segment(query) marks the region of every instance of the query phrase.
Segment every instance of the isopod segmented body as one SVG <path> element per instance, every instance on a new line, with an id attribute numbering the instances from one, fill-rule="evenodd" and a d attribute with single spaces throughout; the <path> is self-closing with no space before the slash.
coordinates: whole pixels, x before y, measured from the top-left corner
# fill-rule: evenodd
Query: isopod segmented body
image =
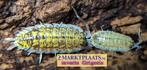
<path id="1" fill-rule="evenodd" d="M 42 55 L 42 53 L 47 53 L 45 54 L 52 53 L 54 54 L 59 53 L 68 53 L 75 52 L 81 50 L 84 46 L 86 42 L 85 37 L 83 30 L 79 27 L 74 25 L 68 24 L 59 24 L 53 23 L 55 24 L 41 24 L 30 27 L 27 27 L 23 30 L 17 33 L 15 38 L 5 38 L 5 40 L 13 41 L 14 45 L 8 48 L 8 50 L 10 50 L 16 47 L 19 49 L 26 50 L 29 54 L 32 53 L 37 53 Z M 42 57 L 41 55 L 40 59 Z"/>
<path id="2" fill-rule="evenodd" d="M 33 51 L 37 53 L 41 53 L 39 52 L 46 53 L 66 53 L 64 52 L 68 53 L 69 51 L 69 53 L 73 51 L 80 50 L 80 49 L 85 43 L 85 38 L 83 30 L 79 27 L 69 24 L 43 24 L 39 25 L 36 25 L 32 27 L 28 27 L 24 29 L 25 30 L 19 32 L 14 39 L 11 40 L 14 40 L 14 45 L 18 47 L 19 49 L 23 49 L 26 50 L 30 48 L 33 49 L 30 51 Z"/>
<path id="3" fill-rule="evenodd" d="M 131 38 L 131 37 L 118 33 L 111 31 L 99 31 L 95 33 L 92 35 L 91 41 L 92 45 L 96 47 L 97 48 L 104 50 L 112 51 L 125 52 L 130 50 L 131 48 L 138 47 L 138 45 L 136 44 L 135 43 Z M 139 45 L 140 43 L 141 42 L 138 43 Z"/>

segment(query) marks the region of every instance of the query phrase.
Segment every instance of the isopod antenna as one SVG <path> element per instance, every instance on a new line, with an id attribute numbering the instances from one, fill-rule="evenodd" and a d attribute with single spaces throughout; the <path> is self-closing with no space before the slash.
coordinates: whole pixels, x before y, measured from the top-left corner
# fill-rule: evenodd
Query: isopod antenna
<path id="1" fill-rule="evenodd" d="M 88 23 L 83 20 L 78 14 L 75 8 L 72 6 L 72 10 L 73 9 L 76 16 L 79 20 L 83 22 L 86 27 L 86 31 L 85 32 L 87 33 L 86 38 L 90 39 L 89 38 L 91 37 L 91 33 L 89 29 Z"/>

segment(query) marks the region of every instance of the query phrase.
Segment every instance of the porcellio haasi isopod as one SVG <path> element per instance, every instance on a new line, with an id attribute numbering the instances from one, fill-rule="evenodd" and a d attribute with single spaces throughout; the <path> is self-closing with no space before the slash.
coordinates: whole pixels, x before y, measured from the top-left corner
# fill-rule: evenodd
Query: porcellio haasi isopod
<path id="1" fill-rule="evenodd" d="M 40 58 L 39 63 L 41 62 L 42 56 L 43 53 L 48 54 L 53 53 L 51 54 L 62 53 L 70 53 L 80 51 L 85 44 L 86 42 L 85 38 L 86 40 L 83 30 L 79 27 L 74 25 L 68 24 L 61 24 L 63 23 L 59 24 L 55 23 L 53 24 L 41 24 L 33 26 L 28 27 L 27 26 L 24 30 L 20 31 L 17 33 L 15 38 L 5 38 L 4 41 L 12 41 L 13 43 L 13 45 L 6 50 L 13 50 L 11 49 L 16 48 L 24 50 L 29 53 L 27 54 L 30 55 L 31 53 L 35 53 L 40 54 Z"/>
<path id="2" fill-rule="evenodd" d="M 130 50 L 131 49 L 137 47 L 135 48 L 140 48 L 139 43 L 140 45 L 141 41 L 140 39 L 139 42 L 135 44 L 135 43 L 132 39 L 132 38 L 126 35 L 111 31 L 99 31 L 95 33 L 92 35 L 91 41 L 92 45 L 96 47 L 97 48 L 99 48 L 103 50 L 113 51 L 120 52 L 126 52 Z"/>

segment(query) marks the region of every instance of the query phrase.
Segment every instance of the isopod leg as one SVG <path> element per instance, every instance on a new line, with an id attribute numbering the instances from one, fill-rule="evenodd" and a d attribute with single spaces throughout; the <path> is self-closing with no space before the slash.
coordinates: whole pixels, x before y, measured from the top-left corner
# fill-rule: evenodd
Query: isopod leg
<path id="1" fill-rule="evenodd" d="M 13 45 L 8 48 L 6 49 L 9 51 L 17 47 L 18 46 Z"/>
<path id="2" fill-rule="evenodd" d="M 44 24 L 40 21 L 39 23 L 42 25 Z"/>
<path id="3" fill-rule="evenodd" d="M 31 50 L 28 50 L 26 53 L 27 56 L 31 55 L 31 53 L 35 52 Z"/>
<path id="4" fill-rule="evenodd" d="M 40 53 L 39 56 L 38 61 L 37 59 L 38 64 L 40 64 L 42 60 L 42 53 Z"/>
<path id="5" fill-rule="evenodd" d="M 42 58 L 42 53 L 40 53 L 39 62 L 40 65 Z"/>
<path id="6" fill-rule="evenodd" d="M 29 56 L 31 53 L 36 52 L 32 50 L 32 47 L 30 47 L 26 50 L 25 55 Z"/>
<path id="7" fill-rule="evenodd" d="M 32 52 L 27 52 L 25 53 L 27 56 L 31 55 Z"/>
<path id="8" fill-rule="evenodd" d="M 83 22 L 86 27 L 86 32 L 85 30 L 86 34 L 86 38 L 90 38 L 91 37 L 91 33 L 89 29 L 88 23 L 83 20 L 78 14 L 75 8 L 72 6 L 72 10 L 73 9 L 76 16 L 79 20 Z"/>
<path id="9" fill-rule="evenodd" d="M 103 29 L 104 25 L 103 25 L 100 27 L 103 32 Z"/>

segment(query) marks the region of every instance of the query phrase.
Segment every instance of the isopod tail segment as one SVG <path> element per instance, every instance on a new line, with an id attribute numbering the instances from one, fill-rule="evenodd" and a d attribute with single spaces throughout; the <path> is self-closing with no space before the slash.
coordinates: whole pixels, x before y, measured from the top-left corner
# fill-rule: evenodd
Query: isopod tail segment
<path id="1" fill-rule="evenodd" d="M 90 39 L 92 35 L 91 34 L 88 23 L 83 20 L 78 14 L 76 10 L 73 6 L 71 6 L 76 16 L 79 20 L 83 22 L 86 27 L 86 32 L 85 30 L 86 35 L 86 39 Z"/>
<path id="2" fill-rule="evenodd" d="M 30 53 L 36 52 L 32 50 L 32 47 L 28 47 L 30 48 L 26 49 L 25 55 L 29 56 L 30 55 L 32 54 Z M 6 41 L 13 42 L 17 39 L 13 38 L 5 38 L 1 41 L 5 41 L 8 42 Z M 42 60 L 42 54 L 44 53 L 40 52 L 39 54 L 39 58 L 37 59 L 37 63 L 40 64 Z M 13 45 L 9 47 L 5 50 L 10 51 L 16 48 L 18 48 L 20 47 L 15 46 L 17 45 Z M 22 48 L 20 48 L 20 49 L 21 49 Z"/>
<path id="3" fill-rule="evenodd" d="M 0 41 L 10 42 L 14 42 L 15 40 L 15 38 L 5 38 Z M 8 51 L 12 50 L 18 46 L 15 45 L 13 45 L 8 48 L 7 49 Z"/>

